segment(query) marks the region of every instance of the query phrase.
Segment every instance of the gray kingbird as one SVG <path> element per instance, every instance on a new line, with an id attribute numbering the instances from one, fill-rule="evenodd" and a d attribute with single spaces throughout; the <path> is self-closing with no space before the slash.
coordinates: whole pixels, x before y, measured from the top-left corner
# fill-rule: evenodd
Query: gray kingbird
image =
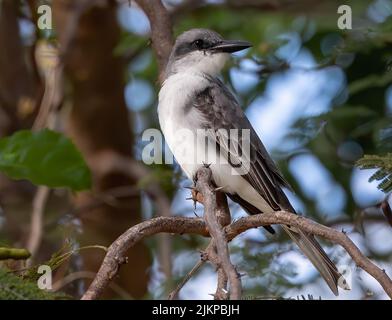
<path id="1" fill-rule="evenodd" d="M 164 81 L 159 93 L 158 115 L 161 128 L 170 149 L 180 166 L 189 178 L 193 180 L 197 170 L 205 163 L 210 164 L 214 184 L 225 192 L 229 198 L 236 202 L 249 214 L 268 213 L 281 210 L 295 212 L 282 189 L 289 186 L 266 150 L 233 94 L 217 77 L 231 53 L 251 47 L 250 42 L 242 41 L 224 40 L 217 32 L 205 29 L 192 29 L 183 33 L 177 38 L 168 61 Z M 293 227 L 282 225 L 282 227 L 310 260 L 320 273 L 334 294 L 338 295 L 339 280 L 341 276 L 336 267 L 313 236 Z M 248 154 L 244 156 L 242 148 L 248 143 Z M 241 136 L 227 134 L 233 130 L 241 132 Z M 249 163 L 239 170 L 237 163 Z M 267 231 L 274 232 L 271 226 L 266 226 Z M 218 161 L 208 161 L 218 155 Z M 197 134 L 204 129 L 205 135 Z"/>

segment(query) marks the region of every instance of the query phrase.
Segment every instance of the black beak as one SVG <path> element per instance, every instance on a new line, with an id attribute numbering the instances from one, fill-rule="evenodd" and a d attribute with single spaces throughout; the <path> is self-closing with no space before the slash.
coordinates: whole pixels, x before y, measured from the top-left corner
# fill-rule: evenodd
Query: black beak
<path id="1" fill-rule="evenodd" d="M 222 52 L 231 53 L 235 52 L 251 47 L 252 45 L 250 42 L 238 40 L 223 40 L 218 43 L 209 49 L 215 52 Z"/>

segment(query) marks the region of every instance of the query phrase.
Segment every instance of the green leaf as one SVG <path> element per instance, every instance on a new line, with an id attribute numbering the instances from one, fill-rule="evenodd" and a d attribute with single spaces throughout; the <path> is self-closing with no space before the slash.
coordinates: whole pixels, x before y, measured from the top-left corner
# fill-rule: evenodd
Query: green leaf
<path id="1" fill-rule="evenodd" d="M 381 181 L 378 187 L 381 190 L 386 193 L 392 192 L 392 153 L 388 153 L 388 154 L 384 156 L 372 155 L 366 155 L 362 158 L 357 161 L 356 166 L 362 169 L 378 169 L 369 179 L 369 183 L 375 180 Z"/>
<path id="2" fill-rule="evenodd" d="M 51 187 L 67 187 L 75 191 L 91 188 L 91 173 L 80 153 L 76 148 L 70 139 L 59 133 L 46 129 L 38 132 L 34 132 L 27 130 L 19 131 L 11 136 L 0 139 L 0 170 L 13 179 L 26 179 L 37 185 L 45 185 Z"/>

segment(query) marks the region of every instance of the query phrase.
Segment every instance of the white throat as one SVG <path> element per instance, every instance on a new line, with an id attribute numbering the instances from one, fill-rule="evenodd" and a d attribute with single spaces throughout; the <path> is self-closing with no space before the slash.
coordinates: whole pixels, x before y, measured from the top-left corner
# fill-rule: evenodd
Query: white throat
<path id="1" fill-rule="evenodd" d="M 168 67 L 167 73 L 169 76 L 176 73 L 199 73 L 206 74 L 211 76 L 215 76 L 219 74 L 229 58 L 229 53 L 210 53 L 206 51 L 194 51 L 174 61 L 170 61 Z"/>

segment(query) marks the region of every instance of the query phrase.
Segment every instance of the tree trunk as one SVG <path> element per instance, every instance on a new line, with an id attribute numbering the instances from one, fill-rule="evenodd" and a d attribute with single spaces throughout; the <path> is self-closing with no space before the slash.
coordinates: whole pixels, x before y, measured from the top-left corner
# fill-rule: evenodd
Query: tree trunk
<path id="1" fill-rule="evenodd" d="M 65 75 L 71 86 L 72 107 L 69 115 L 67 131 L 84 155 L 87 163 L 91 163 L 98 157 L 101 151 L 110 151 L 132 158 L 134 140 L 130 124 L 129 114 L 124 99 L 124 90 L 125 66 L 120 58 L 114 56 L 113 51 L 119 40 L 120 32 L 116 17 L 116 1 L 91 2 L 89 7 L 83 6 L 87 2 L 78 0 L 70 1 L 58 0 L 53 3 L 53 12 L 61 48 L 64 52 L 64 67 Z M 82 245 L 100 244 L 108 246 L 125 230 L 141 220 L 141 210 L 140 197 L 123 197 L 113 206 L 106 205 L 82 215 L 83 232 L 80 239 Z M 145 245 L 141 244 L 128 252 L 129 264 L 121 267 L 118 284 L 136 299 L 146 295 L 149 278 L 148 270 L 151 262 L 149 252 Z M 101 175 L 93 171 L 93 191 L 102 192 L 121 186 L 132 186 L 137 182 L 117 172 Z M 85 270 L 97 272 L 104 256 L 95 250 L 88 250 L 83 253 Z M 78 196 L 75 200 L 79 206 L 93 201 L 87 192 Z"/>
<path id="2" fill-rule="evenodd" d="M 23 45 L 18 22 L 18 2 L 13 0 L 4 0 L 0 2 L 0 137 L 6 136 L 11 134 L 17 130 L 29 128 L 36 113 L 37 100 L 39 101 L 40 91 L 40 80 L 35 71 L 35 65 L 33 59 L 33 48 L 27 48 Z M 6 218 L 6 225 L 4 229 L 13 242 L 21 241 L 24 233 L 24 228 L 29 221 L 29 215 L 25 213 L 30 210 L 30 202 L 34 193 L 35 187 L 30 183 L 26 181 L 18 181 L 12 180 L 0 173 L 0 203 Z"/>

